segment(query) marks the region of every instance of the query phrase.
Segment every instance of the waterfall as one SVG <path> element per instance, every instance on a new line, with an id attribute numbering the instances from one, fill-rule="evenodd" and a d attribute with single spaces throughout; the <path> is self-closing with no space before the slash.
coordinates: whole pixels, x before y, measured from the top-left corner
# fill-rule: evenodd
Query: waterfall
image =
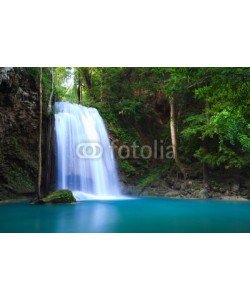
<path id="1" fill-rule="evenodd" d="M 72 104 L 68 102 L 55 102 L 55 128 L 56 150 L 56 161 L 57 189 L 68 189 L 72 190 L 77 200 L 91 199 L 94 198 L 101 199 L 115 198 L 121 196 L 118 175 L 113 150 L 110 144 L 107 131 L 103 120 L 96 109 L 87 107 L 77 104 Z"/>

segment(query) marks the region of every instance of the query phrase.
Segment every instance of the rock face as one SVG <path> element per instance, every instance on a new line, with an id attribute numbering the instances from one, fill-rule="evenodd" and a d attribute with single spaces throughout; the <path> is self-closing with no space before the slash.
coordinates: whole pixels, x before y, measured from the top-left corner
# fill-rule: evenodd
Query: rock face
<path id="1" fill-rule="evenodd" d="M 63 204 L 74 203 L 77 201 L 70 190 L 59 190 L 50 194 L 46 197 L 34 202 L 34 204 Z"/>
<path id="2" fill-rule="evenodd" d="M 32 76 L 28 74 L 26 70 L 22 68 L 0 68 L 0 201 L 9 198 L 17 198 L 21 195 L 29 194 L 35 192 L 35 186 L 37 170 L 37 158 L 39 105 L 37 84 Z"/>

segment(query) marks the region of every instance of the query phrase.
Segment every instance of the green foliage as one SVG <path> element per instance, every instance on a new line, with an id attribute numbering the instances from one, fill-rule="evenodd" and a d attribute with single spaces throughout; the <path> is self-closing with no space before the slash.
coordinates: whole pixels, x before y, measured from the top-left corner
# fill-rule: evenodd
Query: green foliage
<path id="1" fill-rule="evenodd" d="M 54 69 L 55 85 L 55 89 L 56 99 L 59 100 L 69 100 L 73 102 L 77 102 L 77 98 L 76 89 L 74 83 L 74 68 L 64 67 L 58 67 Z"/>
<path id="2" fill-rule="evenodd" d="M 196 115 L 192 114 L 188 116 L 187 116 L 184 122 L 184 124 L 187 124 L 185 128 L 182 130 L 181 135 L 186 141 L 194 136 L 198 135 L 200 137 L 202 136 L 204 129 L 205 126 L 204 125 L 206 122 L 205 116 L 203 115 Z"/>
<path id="3" fill-rule="evenodd" d="M 139 181 L 139 184 L 141 187 L 148 186 L 153 183 L 160 179 L 160 175 L 161 176 L 159 171 L 158 170 L 156 171 L 154 170 L 151 172 L 145 177 Z"/>
<path id="4" fill-rule="evenodd" d="M 249 164 L 249 141 L 250 137 L 249 130 L 249 103 L 250 87 L 249 82 L 250 74 L 248 68 L 175 68 L 170 70 L 170 77 L 166 84 L 166 90 L 169 96 L 176 98 L 180 109 L 182 107 L 188 108 L 188 113 L 183 115 L 180 135 L 182 148 L 185 148 L 185 153 L 197 159 L 201 162 L 205 162 L 212 167 L 219 166 L 241 168 Z M 188 103 L 193 104 L 193 106 L 187 106 Z"/>
<path id="5" fill-rule="evenodd" d="M 148 186 L 158 181 L 166 175 L 169 171 L 170 167 L 170 163 L 168 161 L 164 161 L 166 162 L 148 171 L 147 175 L 141 179 L 139 180 L 139 184 L 141 187 Z"/>
<path id="6" fill-rule="evenodd" d="M 131 145 L 135 140 L 139 145 L 150 144 L 155 139 L 167 139 L 167 143 L 170 144 L 169 131 L 169 101 L 175 100 L 176 108 L 176 121 L 178 141 L 178 149 L 181 161 L 187 164 L 206 162 L 211 168 L 247 168 L 249 164 L 250 144 L 250 103 L 249 68 L 128 68 L 96 68 L 79 67 L 75 68 L 55 68 L 55 87 L 57 99 L 65 100 L 69 99 L 73 102 L 78 102 L 77 91 L 80 85 L 82 89 L 82 105 L 96 107 L 105 120 L 112 140 L 117 140 L 118 145 L 124 144 Z M 162 163 L 139 160 L 134 161 L 119 160 L 120 168 L 127 174 L 135 175 L 140 174 L 149 168 L 149 178 L 144 181 L 157 177 L 153 165 Z M 49 75 L 45 71 L 44 86 L 45 90 L 49 89 Z M 36 74 L 37 70 L 29 70 L 30 74 Z M 142 172 L 136 172 L 139 168 Z"/>
<path id="7" fill-rule="evenodd" d="M 25 72 L 35 80 L 38 80 L 40 73 L 40 68 L 38 67 L 27 67 L 23 68 Z"/>
<path id="8" fill-rule="evenodd" d="M 43 72 L 42 77 L 43 96 L 43 111 L 45 112 L 47 111 L 46 107 L 47 108 L 49 101 L 52 88 L 52 79 L 51 68 L 43 68 L 42 71 Z"/>
<path id="9" fill-rule="evenodd" d="M 130 162 L 127 160 L 120 160 L 120 163 L 121 171 L 125 173 L 126 174 L 132 175 L 136 174 L 136 168 L 132 166 Z"/>

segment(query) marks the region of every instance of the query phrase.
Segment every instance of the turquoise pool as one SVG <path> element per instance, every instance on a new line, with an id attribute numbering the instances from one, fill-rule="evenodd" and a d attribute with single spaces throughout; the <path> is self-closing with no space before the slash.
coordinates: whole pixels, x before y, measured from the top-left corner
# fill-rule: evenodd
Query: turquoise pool
<path id="1" fill-rule="evenodd" d="M 93 200 L 81 202 L 75 204 L 49 205 L 40 206 L 27 203 L 9 203 L 0 205 L 0 232 L 35 233 L 66 232 L 126 232 L 130 233 L 191 232 L 250 232 L 250 202 L 246 201 L 198 200 L 175 199 L 161 198 L 142 197 L 128 200 Z"/>

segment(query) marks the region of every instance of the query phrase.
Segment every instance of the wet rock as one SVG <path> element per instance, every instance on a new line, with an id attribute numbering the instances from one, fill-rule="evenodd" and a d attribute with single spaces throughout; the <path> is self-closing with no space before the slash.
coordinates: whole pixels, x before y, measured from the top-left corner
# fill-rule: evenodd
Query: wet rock
<path id="1" fill-rule="evenodd" d="M 75 203 L 76 201 L 75 197 L 73 195 L 72 191 L 68 190 L 59 190 L 54 192 L 53 192 L 46 197 L 35 201 L 34 200 L 33 204 L 64 204 Z"/>
<path id="2" fill-rule="evenodd" d="M 122 193 L 126 195 L 131 195 L 132 197 L 132 195 L 136 196 L 141 194 L 143 190 L 142 187 L 138 186 L 128 185 L 123 185 L 122 188 Z"/>

